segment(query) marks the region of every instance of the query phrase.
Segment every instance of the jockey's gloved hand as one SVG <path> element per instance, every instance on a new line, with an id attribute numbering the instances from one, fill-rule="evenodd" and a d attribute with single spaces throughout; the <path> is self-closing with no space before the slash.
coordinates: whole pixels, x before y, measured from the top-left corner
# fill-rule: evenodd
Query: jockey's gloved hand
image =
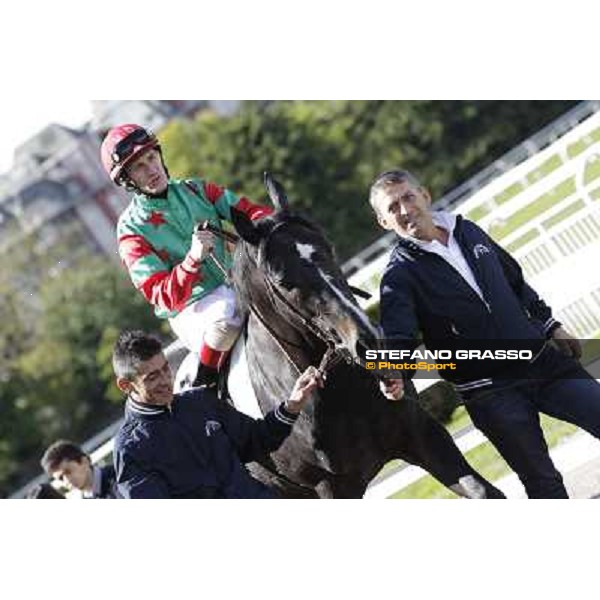
<path id="1" fill-rule="evenodd" d="M 191 247 L 188 255 L 194 260 L 200 262 L 209 256 L 211 251 L 214 249 L 215 241 L 215 237 L 213 233 L 203 230 L 198 230 L 193 233 Z"/>

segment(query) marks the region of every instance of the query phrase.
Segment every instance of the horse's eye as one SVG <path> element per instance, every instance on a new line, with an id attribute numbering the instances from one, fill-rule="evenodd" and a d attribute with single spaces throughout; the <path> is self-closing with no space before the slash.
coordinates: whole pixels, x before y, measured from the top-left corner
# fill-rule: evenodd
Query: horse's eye
<path id="1" fill-rule="evenodd" d="M 272 282 L 279 285 L 283 283 L 284 277 L 284 271 L 269 264 L 268 271 L 268 275 Z"/>

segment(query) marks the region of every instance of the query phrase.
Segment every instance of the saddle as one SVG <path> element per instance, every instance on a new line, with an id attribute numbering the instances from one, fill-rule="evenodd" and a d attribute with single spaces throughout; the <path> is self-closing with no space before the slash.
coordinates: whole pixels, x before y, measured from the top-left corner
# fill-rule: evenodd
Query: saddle
<path id="1" fill-rule="evenodd" d="M 262 414 L 250 376 L 245 350 L 247 334 L 247 320 L 244 327 L 219 373 L 219 378 L 217 384 L 217 391 L 219 399 L 225 399 L 243 413 L 253 418 L 262 418 Z M 174 389 L 177 394 L 192 387 L 198 371 L 199 355 L 190 351 L 181 362 L 176 371 Z"/>

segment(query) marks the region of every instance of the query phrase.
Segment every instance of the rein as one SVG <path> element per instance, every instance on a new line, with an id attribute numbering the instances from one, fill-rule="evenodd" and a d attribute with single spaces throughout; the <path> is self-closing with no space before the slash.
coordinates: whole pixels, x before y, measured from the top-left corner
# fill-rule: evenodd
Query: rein
<path id="1" fill-rule="evenodd" d="M 325 343 L 327 347 L 317 370 L 323 375 L 344 358 L 350 364 L 352 359 L 347 350 L 341 347 L 332 335 L 314 323 L 312 318 L 307 316 L 289 301 L 265 274 L 263 279 L 267 289 L 269 298 L 273 304 L 275 299 L 284 305 L 288 311 L 295 315 L 310 332 Z M 261 268 L 265 258 L 267 246 L 273 234 L 279 229 L 290 223 L 285 221 L 277 224 L 261 242 L 258 249 L 257 266 Z M 206 221 L 198 226 L 229 242 L 237 243 L 240 239 L 237 235 L 224 231 Z M 251 305 L 250 308 L 275 340 L 276 336 L 256 307 Z M 298 222 L 310 228 L 310 224 L 299 217 Z M 213 255 L 212 257 L 219 268 L 227 275 L 222 267 Z"/>
<path id="2" fill-rule="evenodd" d="M 333 336 L 321 328 L 317 325 L 313 323 L 312 319 L 306 316 L 291 303 L 275 286 L 265 275 L 264 279 L 268 292 L 270 298 L 273 303 L 274 297 L 278 300 L 293 314 L 298 318 L 301 322 L 313 335 L 321 340 L 327 345 L 327 349 L 323 356 L 319 366 L 318 371 L 323 375 L 343 358 L 349 363 L 353 360 L 346 349 L 340 348 Z M 261 320 L 269 332 L 275 337 L 273 333 L 266 323 L 264 317 Z M 255 306 L 252 311 L 259 316 Z"/>
<path id="3" fill-rule="evenodd" d="M 317 370 L 323 375 L 343 358 L 350 364 L 352 359 L 349 353 L 346 349 L 340 347 L 337 341 L 330 332 L 326 331 L 314 322 L 312 317 L 307 316 L 287 299 L 285 296 L 269 278 L 265 273 L 263 279 L 265 283 L 269 297 L 274 305 L 275 299 L 284 305 L 291 314 L 295 315 L 308 330 L 315 336 L 320 339 L 327 345 L 327 349 Z M 292 223 L 296 222 L 310 229 L 314 228 L 308 222 L 300 217 L 296 217 L 293 221 L 284 221 L 277 223 L 269 233 L 261 242 L 258 249 L 257 266 L 261 269 L 267 253 L 268 243 L 275 232 Z"/>
<path id="4" fill-rule="evenodd" d="M 239 241 L 239 237 L 236 234 L 225 231 L 219 227 L 212 225 L 209 221 L 205 221 L 196 225 L 196 229 L 208 231 L 219 237 L 224 240 L 235 244 Z"/>

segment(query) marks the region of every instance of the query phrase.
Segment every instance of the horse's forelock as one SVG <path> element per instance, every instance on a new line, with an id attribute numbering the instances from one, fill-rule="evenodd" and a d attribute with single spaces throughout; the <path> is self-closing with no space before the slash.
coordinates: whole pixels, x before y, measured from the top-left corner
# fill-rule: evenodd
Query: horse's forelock
<path id="1" fill-rule="evenodd" d="M 333 246 L 327 237 L 322 227 L 301 213 L 289 213 L 283 215 L 278 222 L 286 222 L 292 224 L 297 223 L 318 234 L 322 239 L 328 250 L 335 256 L 335 251 Z"/>
<path id="2" fill-rule="evenodd" d="M 249 274 L 258 268 L 265 268 L 257 264 L 258 248 L 240 240 L 237 246 L 232 271 L 232 281 L 241 307 L 246 310 L 251 303 L 251 292 L 249 284 L 251 280 Z M 279 224 L 286 223 L 291 226 L 298 224 L 314 232 L 322 239 L 325 246 L 332 253 L 335 262 L 335 250 L 325 234 L 322 228 L 313 221 L 300 213 L 286 211 L 275 213 L 262 221 L 262 227 L 265 238 Z"/>

